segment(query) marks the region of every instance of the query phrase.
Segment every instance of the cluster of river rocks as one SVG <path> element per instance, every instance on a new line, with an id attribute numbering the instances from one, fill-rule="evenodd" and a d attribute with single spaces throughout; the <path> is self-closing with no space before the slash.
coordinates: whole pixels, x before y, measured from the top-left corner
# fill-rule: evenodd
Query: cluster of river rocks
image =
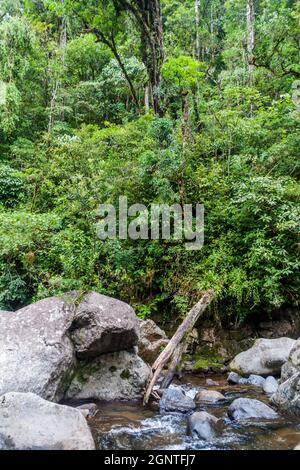
<path id="1" fill-rule="evenodd" d="M 86 420 L 97 410 L 92 404 L 75 408 L 61 404 L 65 400 L 105 401 L 130 401 L 141 398 L 142 392 L 150 372 L 150 365 L 168 342 L 166 335 L 151 320 L 139 321 L 131 307 L 123 302 L 95 293 L 85 294 L 71 293 L 62 298 L 48 298 L 15 312 L 0 312 L 0 449 L 95 449 L 95 444 Z M 251 384 L 261 387 L 270 398 L 270 406 L 257 400 L 242 398 L 233 401 L 228 408 L 228 415 L 231 420 L 252 419 L 274 419 L 281 413 L 289 412 L 300 416 L 300 342 L 286 338 L 269 340 L 258 340 L 251 349 L 240 354 L 230 364 L 231 373 L 228 378 L 230 383 Z M 201 390 L 193 399 L 185 394 L 182 389 L 172 387 L 164 392 L 160 401 L 160 413 L 179 412 L 187 414 L 188 432 L 193 437 L 206 439 L 222 431 L 222 424 L 219 419 L 203 411 L 196 411 L 201 404 L 221 402 L 225 397 L 208 383 L 208 389 Z"/>
<path id="2" fill-rule="evenodd" d="M 256 341 L 253 347 L 235 357 L 229 366 L 231 370 L 227 379 L 228 383 L 232 385 L 247 385 L 261 388 L 269 400 L 269 404 L 259 400 L 245 397 L 235 399 L 228 404 L 227 417 L 233 422 L 248 422 L 252 423 L 279 419 L 281 414 L 290 413 L 300 417 L 300 371 L 299 364 L 300 342 L 287 338 L 278 339 L 260 339 Z M 187 395 L 181 387 L 171 387 L 163 393 L 160 402 L 160 413 L 182 413 L 187 415 L 187 434 L 193 438 L 211 441 L 222 434 L 226 420 L 217 417 L 203 410 L 207 405 L 220 405 L 228 403 L 227 397 L 220 392 L 219 384 L 209 379 L 206 382 L 206 387 L 199 390 L 194 397 Z"/>

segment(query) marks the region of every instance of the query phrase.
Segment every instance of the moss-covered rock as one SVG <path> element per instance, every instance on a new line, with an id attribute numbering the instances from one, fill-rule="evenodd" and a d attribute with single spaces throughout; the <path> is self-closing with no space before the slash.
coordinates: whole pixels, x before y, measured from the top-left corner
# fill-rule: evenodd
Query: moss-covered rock
<path id="1" fill-rule="evenodd" d="M 67 398 L 86 399 L 105 401 L 133 400 L 141 397 L 141 393 L 143 389 L 150 372 L 150 368 L 133 352 L 122 351 L 110 354 L 104 354 L 92 360 L 86 361 L 79 361 L 74 377 L 67 393 Z"/>

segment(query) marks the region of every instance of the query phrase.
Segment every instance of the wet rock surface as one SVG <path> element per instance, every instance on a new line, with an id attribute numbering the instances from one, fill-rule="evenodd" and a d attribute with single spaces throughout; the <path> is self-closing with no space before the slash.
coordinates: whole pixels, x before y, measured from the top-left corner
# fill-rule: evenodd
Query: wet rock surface
<path id="1" fill-rule="evenodd" d="M 206 412 L 202 411 L 203 412 L 196 412 L 191 415 L 188 419 L 187 434 L 195 439 L 201 439 L 209 441 L 215 438 L 221 431 L 222 427 L 221 420 L 210 414 Z"/>
<path id="2" fill-rule="evenodd" d="M 193 400 L 190 396 L 187 396 L 181 388 L 170 388 L 163 392 L 160 402 L 160 413 L 174 412 L 183 413 L 188 413 L 194 410 L 196 406 Z"/>
<path id="3" fill-rule="evenodd" d="M 260 401 L 255 399 L 243 398 L 238 398 L 231 404 L 228 410 L 228 415 L 230 419 L 238 421 L 242 420 L 257 419 L 265 420 L 272 419 L 277 419 L 279 416 L 273 409 L 264 403 Z"/>

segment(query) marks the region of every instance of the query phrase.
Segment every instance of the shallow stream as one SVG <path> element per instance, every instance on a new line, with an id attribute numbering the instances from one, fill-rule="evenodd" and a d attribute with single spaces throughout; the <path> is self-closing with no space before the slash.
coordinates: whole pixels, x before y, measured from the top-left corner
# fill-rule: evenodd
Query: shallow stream
<path id="1" fill-rule="evenodd" d="M 228 385 L 225 376 L 209 377 L 219 383 L 219 386 L 210 387 L 206 385 L 206 379 L 201 377 L 186 376 L 183 382 L 172 385 L 172 387 L 182 387 L 193 399 L 199 389 L 204 388 L 219 391 L 225 395 L 226 401 L 219 405 L 211 405 L 199 406 L 197 410 L 203 410 L 223 419 L 225 424 L 222 436 L 208 442 L 190 438 L 186 436 L 186 430 L 187 416 L 175 413 L 160 415 L 158 410 L 145 407 L 140 403 L 98 403 L 99 410 L 95 418 L 88 421 L 99 449 L 108 450 L 202 450 L 238 450 L 249 449 L 272 450 L 289 450 L 300 444 L 300 420 L 295 421 L 291 418 L 283 417 L 275 421 L 243 422 L 238 423 L 230 421 L 227 415 L 228 406 L 236 398 L 242 397 L 255 398 L 268 404 L 268 397 L 257 387 L 246 385 Z"/>

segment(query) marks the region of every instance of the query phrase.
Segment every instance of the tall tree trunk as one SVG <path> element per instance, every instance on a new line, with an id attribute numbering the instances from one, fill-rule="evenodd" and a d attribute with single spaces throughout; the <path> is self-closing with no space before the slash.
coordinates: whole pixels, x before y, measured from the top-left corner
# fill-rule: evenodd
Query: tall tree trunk
<path id="1" fill-rule="evenodd" d="M 147 115 L 149 112 L 150 106 L 149 102 L 150 104 L 149 89 L 149 84 L 148 84 L 145 86 L 144 97 L 145 111 Z"/>
<path id="2" fill-rule="evenodd" d="M 139 110 L 139 100 L 136 93 L 133 83 L 127 72 L 125 65 L 124 65 L 120 56 L 117 49 L 115 41 L 113 36 L 111 36 L 110 46 L 113 53 L 121 69 L 128 84 L 134 101 L 137 107 L 138 112 Z"/>
<path id="3" fill-rule="evenodd" d="M 255 37 L 255 17 L 254 0 L 247 0 L 247 12 L 246 16 L 247 22 L 247 45 L 248 65 L 249 81 L 251 85 L 253 82 L 253 75 L 255 66 L 254 65 L 254 59 Z"/>
<path id="4" fill-rule="evenodd" d="M 186 142 L 188 141 L 190 136 L 189 121 L 189 94 L 187 91 L 183 91 L 182 94 L 182 122 L 181 126 L 182 130 L 183 145 L 185 146 Z"/>
<path id="5" fill-rule="evenodd" d="M 159 0 L 145 0 L 138 2 L 142 5 L 140 7 L 146 30 L 146 35 L 144 30 L 141 35 L 142 55 L 143 61 L 147 69 L 151 86 L 153 111 L 154 110 L 154 114 L 163 115 L 160 101 L 159 90 L 161 79 L 161 67 L 164 59 L 163 36 L 163 31 L 161 9 Z"/>
<path id="6" fill-rule="evenodd" d="M 68 32 L 67 19 L 68 18 L 64 17 L 62 30 L 60 42 L 61 55 L 61 59 L 63 71 L 65 68 L 65 53 L 67 44 Z M 65 116 L 64 115 L 64 109 L 65 101 L 63 97 L 63 99 L 61 113 L 61 120 L 63 121 Z"/>
<path id="7" fill-rule="evenodd" d="M 112 52 L 118 64 L 121 69 L 129 87 L 131 95 L 135 104 L 139 111 L 139 102 L 133 83 L 119 54 L 116 44 L 114 36 L 112 34 L 108 37 L 98 28 L 88 29 L 87 27 L 87 31 L 94 33 L 98 41 L 108 46 Z"/>
<path id="8" fill-rule="evenodd" d="M 195 0 L 195 13 L 196 31 L 196 59 L 200 61 L 200 34 L 199 30 L 200 26 L 200 0 Z"/>
<path id="9" fill-rule="evenodd" d="M 134 17 L 140 31 L 141 37 L 141 53 L 143 62 L 145 65 L 148 73 L 150 85 L 150 90 L 152 97 L 152 103 L 155 114 L 162 115 L 163 113 L 160 101 L 159 90 L 161 79 L 161 68 L 164 58 L 163 35 L 163 27 L 160 0 L 140 0 L 136 1 L 130 0 L 113 0 L 117 9 L 129 11 Z"/>
<path id="10" fill-rule="evenodd" d="M 51 134 L 54 125 L 55 117 L 55 109 L 58 96 L 61 85 L 61 79 L 59 76 L 54 83 L 52 93 L 51 95 L 50 108 L 48 126 L 48 133 Z M 67 34 L 68 36 L 67 27 L 67 18 L 64 16 L 62 19 L 61 29 L 59 41 L 59 45 L 61 60 L 61 65 L 63 69 L 65 66 L 65 51 L 67 43 Z M 64 118 L 64 113 L 62 108 L 61 116 L 61 120 L 65 119 Z"/>

